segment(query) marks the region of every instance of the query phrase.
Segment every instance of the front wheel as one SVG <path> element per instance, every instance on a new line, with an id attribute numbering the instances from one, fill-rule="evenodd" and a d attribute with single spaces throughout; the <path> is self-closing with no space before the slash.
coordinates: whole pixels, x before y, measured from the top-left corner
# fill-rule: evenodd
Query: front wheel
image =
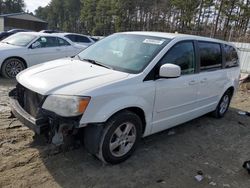
<path id="1" fill-rule="evenodd" d="M 117 164 L 122 162 L 129 158 L 134 151 L 140 139 L 142 132 L 142 123 L 140 117 L 134 113 L 129 111 L 123 111 L 110 118 L 105 124 L 98 143 L 98 149 L 96 153 L 90 152 L 97 156 L 101 160 L 106 163 Z M 88 151 L 94 151 L 89 147 L 96 147 L 92 145 L 95 142 L 91 142 L 91 144 L 85 145 Z M 90 143 L 88 140 L 85 144 Z"/>
<path id="2" fill-rule="evenodd" d="M 224 117 L 224 116 L 228 109 L 231 101 L 232 95 L 232 94 L 229 90 L 227 91 L 226 91 L 220 100 L 215 111 L 212 112 L 212 115 L 217 118 L 221 118 Z"/>
<path id="3" fill-rule="evenodd" d="M 1 71 L 2 76 L 6 78 L 15 78 L 18 73 L 25 69 L 25 65 L 24 65 L 23 61 L 20 60 L 16 58 L 10 58 L 6 60 L 5 60 L 2 66 Z"/>

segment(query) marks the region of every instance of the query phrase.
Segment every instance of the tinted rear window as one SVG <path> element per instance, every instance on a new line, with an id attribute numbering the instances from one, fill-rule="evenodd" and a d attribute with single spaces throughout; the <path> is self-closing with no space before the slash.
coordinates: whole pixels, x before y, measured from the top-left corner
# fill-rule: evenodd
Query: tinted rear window
<path id="1" fill-rule="evenodd" d="M 89 43 L 91 42 L 87 37 L 78 35 L 66 35 L 65 37 L 69 39 L 73 42 L 76 42 Z"/>
<path id="2" fill-rule="evenodd" d="M 199 42 L 198 45 L 199 45 L 200 55 L 200 68 L 201 70 L 205 70 L 217 68 L 222 68 L 222 56 L 220 44 L 216 43 L 206 42 Z"/>
<path id="3" fill-rule="evenodd" d="M 77 39 L 75 35 L 66 35 L 65 37 L 69 39 L 73 42 L 77 42 Z"/>
<path id="4" fill-rule="evenodd" d="M 235 48 L 231 46 L 227 45 L 224 45 L 225 57 L 225 66 L 226 68 L 238 66 L 239 64 L 237 52 Z"/>
<path id="5" fill-rule="evenodd" d="M 87 37 L 81 36 L 77 36 L 77 42 L 90 43 L 91 42 Z"/>

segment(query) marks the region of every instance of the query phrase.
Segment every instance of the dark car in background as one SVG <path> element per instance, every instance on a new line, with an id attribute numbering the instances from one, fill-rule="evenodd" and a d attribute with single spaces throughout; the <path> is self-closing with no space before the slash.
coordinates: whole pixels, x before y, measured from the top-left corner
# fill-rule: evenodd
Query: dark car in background
<path id="1" fill-rule="evenodd" d="M 0 41 L 16 33 L 21 32 L 29 32 L 32 30 L 20 29 L 12 29 L 12 30 L 1 32 L 0 33 Z"/>

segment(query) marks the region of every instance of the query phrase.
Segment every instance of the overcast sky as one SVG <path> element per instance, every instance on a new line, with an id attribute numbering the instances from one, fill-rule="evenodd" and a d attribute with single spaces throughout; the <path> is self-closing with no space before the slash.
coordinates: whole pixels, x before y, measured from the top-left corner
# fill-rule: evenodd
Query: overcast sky
<path id="1" fill-rule="evenodd" d="M 26 10 L 29 10 L 29 12 L 34 12 L 34 10 L 38 8 L 40 6 L 44 7 L 44 6 L 48 5 L 48 3 L 52 0 L 24 0 L 26 6 Z"/>

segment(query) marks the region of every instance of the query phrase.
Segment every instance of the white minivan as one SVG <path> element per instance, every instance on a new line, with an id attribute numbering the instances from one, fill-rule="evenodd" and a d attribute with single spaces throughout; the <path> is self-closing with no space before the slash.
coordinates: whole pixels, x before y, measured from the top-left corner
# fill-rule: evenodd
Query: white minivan
<path id="1" fill-rule="evenodd" d="M 17 118 L 37 134 L 45 134 L 53 144 L 60 145 L 66 136 L 83 132 L 82 136 L 86 149 L 91 153 L 106 163 L 116 164 L 126 160 L 133 152 L 141 137 L 147 136 L 172 127 L 211 112 L 217 118 L 222 118 L 228 109 L 231 99 L 237 89 L 240 73 L 238 56 L 235 47 L 224 41 L 208 38 L 188 35 L 153 32 L 126 32 L 114 34 L 92 45 L 73 58 L 66 58 L 28 68 L 17 75 L 17 87 L 9 93 L 11 102 L 12 112 Z"/>

